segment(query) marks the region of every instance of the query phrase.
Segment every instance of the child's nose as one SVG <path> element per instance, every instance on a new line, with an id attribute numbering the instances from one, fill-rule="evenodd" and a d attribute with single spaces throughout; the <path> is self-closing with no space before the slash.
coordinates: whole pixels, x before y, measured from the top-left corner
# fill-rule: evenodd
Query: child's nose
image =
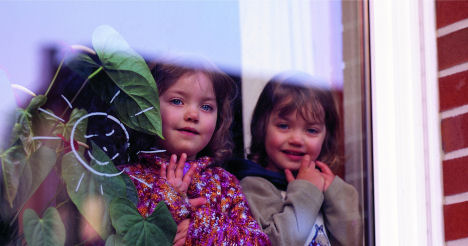
<path id="1" fill-rule="evenodd" d="M 184 120 L 188 121 L 192 121 L 197 122 L 199 119 L 198 111 L 198 107 L 192 106 L 187 106 L 186 109 L 184 117 Z"/>
<path id="2" fill-rule="evenodd" d="M 294 146 L 301 146 L 303 143 L 303 133 L 299 131 L 292 131 L 290 135 L 288 140 L 289 144 L 293 145 Z"/>

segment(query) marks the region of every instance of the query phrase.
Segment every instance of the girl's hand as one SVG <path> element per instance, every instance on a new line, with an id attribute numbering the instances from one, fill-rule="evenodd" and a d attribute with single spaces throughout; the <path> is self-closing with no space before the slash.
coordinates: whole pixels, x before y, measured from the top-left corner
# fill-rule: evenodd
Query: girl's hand
<path id="1" fill-rule="evenodd" d="M 305 155 L 301 162 L 301 166 L 300 167 L 296 178 L 295 179 L 292 173 L 289 169 L 284 169 L 285 173 L 288 183 L 291 182 L 296 179 L 300 179 L 308 181 L 317 187 L 320 191 L 324 192 L 324 186 L 325 180 L 321 173 L 318 169 L 315 168 L 315 162 L 310 160 L 310 156 L 309 155 Z"/>
<path id="2" fill-rule="evenodd" d="M 191 181 L 194 172 L 197 166 L 196 164 L 192 165 L 186 174 L 184 175 L 185 162 L 187 158 L 187 156 L 184 152 L 180 157 L 177 162 L 177 157 L 175 154 L 171 155 L 170 162 L 167 168 L 164 164 L 161 168 L 161 177 L 165 178 L 168 182 L 177 192 L 182 193 L 186 193 Z"/>
<path id="3" fill-rule="evenodd" d="M 186 219 L 182 221 L 177 225 L 177 230 L 173 243 L 174 246 L 180 246 L 185 244 L 187 234 L 190 222 L 190 219 Z"/>
<path id="4" fill-rule="evenodd" d="M 182 221 L 177 225 L 177 230 L 173 243 L 174 246 L 180 246 L 185 244 L 186 239 L 190 223 L 190 219 L 186 219 Z M 189 199 L 190 204 L 192 205 L 192 209 L 196 209 L 206 203 L 206 198 L 202 197 L 197 197 L 199 198 Z"/>
<path id="5" fill-rule="evenodd" d="M 316 161 L 317 166 L 321 169 L 321 174 L 324 179 L 324 190 L 325 192 L 333 181 L 335 177 L 334 173 L 331 170 L 328 165 L 322 162 L 318 161 Z"/>

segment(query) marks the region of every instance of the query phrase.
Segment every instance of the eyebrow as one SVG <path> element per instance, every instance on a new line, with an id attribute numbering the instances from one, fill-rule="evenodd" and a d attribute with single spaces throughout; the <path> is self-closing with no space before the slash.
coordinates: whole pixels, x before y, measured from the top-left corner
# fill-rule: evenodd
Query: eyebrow
<path id="1" fill-rule="evenodd" d="M 168 91 L 170 90 L 166 91 L 166 93 L 169 92 L 174 94 L 178 94 L 182 96 L 182 97 L 186 97 L 189 93 L 184 92 L 186 91 L 178 90 Z M 202 97 L 202 101 L 212 101 L 216 102 L 216 97 L 206 96 L 204 97 Z"/>
<path id="2" fill-rule="evenodd" d="M 281 120 L 290 121 L 294 119 L 291 119 L 283 115 L 278 114 L 277 113 L 275 117 L 273 117 L 273 120 L 279 120 L 277 119 Z M 316 121 L 310 121 L 306 119 L 303 120 L 305 121 L 307 125 L 325 125 L 325 123 L 324 122 Z"/>

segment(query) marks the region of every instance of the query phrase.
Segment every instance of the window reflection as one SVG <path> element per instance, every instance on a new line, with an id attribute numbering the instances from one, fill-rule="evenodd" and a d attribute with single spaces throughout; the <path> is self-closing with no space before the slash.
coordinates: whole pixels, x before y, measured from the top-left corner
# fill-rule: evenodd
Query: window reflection
<path id="1" fill-rule="evenodd" d="M 20 84 L 39 94 L 45 92 L 46 86 L 51 81 L 63 55 L 63 47 L 73 43 L 78 43 L 90 46 L 92 30 L 101 23 L 109 23 L 124 36 L 132 47 L 149 61 L 154 62 L 167 55 L 193 53 L 208 57 L 233 78 L 239 87 L 239 96 L 233 105 L 235 118 L 232 129 L 235 146 L 234 152 L 237 157 L 245 157 L 250 143 L 249 129 L 252 112 L 260 92 L 267 81 L 275 74 L 292 69 L 306 72 L 328 82 L 337 103 L 342 122 L 340 152 L 345 160 L 336 173 L 358 190 L 366 231 L 366 244 L 371 245 L 373 241 L 373 225 L 371 167 L 369 161 L 370 135 L 367 67 L 368 63 L 366 50 L 365 3 L 358 1 L 240 1 L 182 1 L 140 2 L 129 4 L 124 2 L 106 3 L 62 3 L 46 2 L 0 3 L 0 21 L 4 23 L 16 20 L 13 25 L 7 25 L 1 32 L 0 49 L 0 67 L 5 70 L 10 83 Z M 56 192 L 63 196 L 56 188 L 59 182 L 59 174 L 52 172 L 25 206 L 40 211 L 53 199 Z M 67 228 L 67 242 L 78 242 L 91 233 L 88 223 L 77 220 L 67 222 L 73 229 Z M 29 101 L 30 97 L 16 90 L 16 102 L 24 108 Z M 62 217 L 70 221 L 77 212 L 70 206 L 65 208 Z M 66 72 L 58 77 L 64 84 L 77 78 Z M 51 105 L 52 109 L 60 110 L 61 106 Z M 83 19 L 83 13 L 93 17 Z M 2 91 L 2 97 L 7 98 L 6 91 Z M 10 125 L 1 127 L 9 129 Z"/>

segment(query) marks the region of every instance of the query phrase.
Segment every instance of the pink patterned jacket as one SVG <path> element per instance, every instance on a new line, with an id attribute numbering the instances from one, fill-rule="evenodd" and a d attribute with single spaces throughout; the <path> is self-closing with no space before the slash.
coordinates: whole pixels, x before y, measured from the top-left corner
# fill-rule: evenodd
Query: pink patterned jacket
<path id="1" fill-rule="evenodd" d="M 153 154 L 141 154 L 140 159 L 143 164 L 131 164 L 118 167 L 129 175 L 136 187 L 138 193 L 139 201 L 137 208 L 142 216 L 147 217 L 153 212 L 158 202 L 164 200 L 177 224 L 185 218 L 191 218 L 185 245 L 270 245 L 269 240 L 251 214 L 245 197 L 241 190 L 238 180 L 231 174 L 220 167 L 214 167 L 211 157 L 202 157 L 194 161 L 186 162 L 185 171 L 196 162 L 198 166 L 194 174 L 186 195 L 177 193 L 163 178 L 159 177 L 160 166 L 169 163 Z M 193 210 L 190 205 L 188 198 L 205 197 L 208 202 L 200 208 Z"/>

